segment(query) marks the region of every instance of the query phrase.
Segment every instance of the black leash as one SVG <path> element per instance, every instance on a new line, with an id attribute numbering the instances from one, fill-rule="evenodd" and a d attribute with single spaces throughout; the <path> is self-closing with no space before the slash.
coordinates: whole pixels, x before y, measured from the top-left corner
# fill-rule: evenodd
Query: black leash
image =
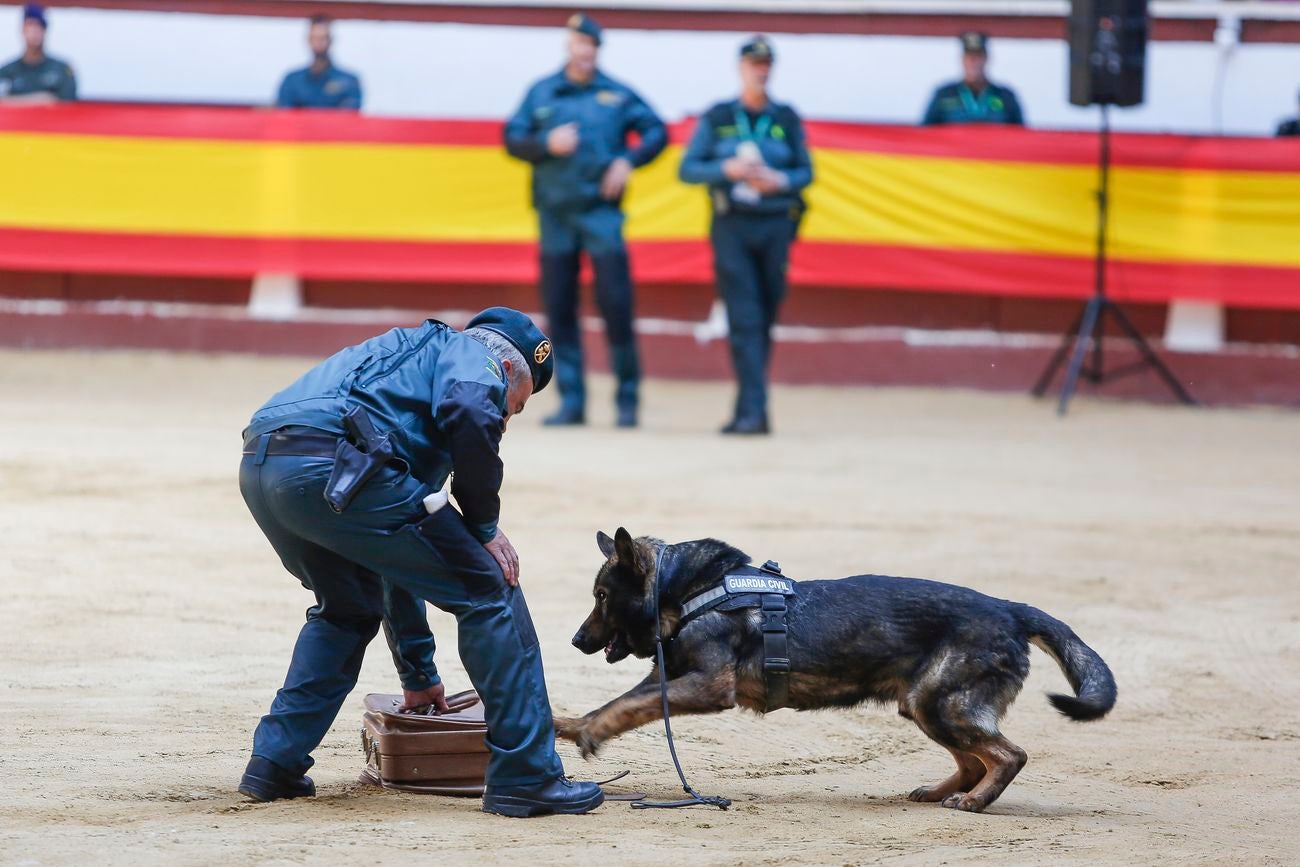
<path id="1" fill-rule="evenodd" d="M 698 805 L 714 806 L 726 811 L 732 803 L 730 799 L 720 796 L 702 796 L 688 783 L 676 752 L 670 720 L 667 679 L 659 612 L 659 583 L 665 552 L 669 546 L 666 542 L 660 549 L 656 558 L 654 585 L 652 592 L 653 603 L 652 608 L 655 626 L 657 664 L 659 673 L 663 718 L 670 755 L 684 791 L 690 798 L 673 801 L 655 802 L 642 799 L 632 802 L 631 807 L 640 809 L 659 808 L 674 808 Z"/>

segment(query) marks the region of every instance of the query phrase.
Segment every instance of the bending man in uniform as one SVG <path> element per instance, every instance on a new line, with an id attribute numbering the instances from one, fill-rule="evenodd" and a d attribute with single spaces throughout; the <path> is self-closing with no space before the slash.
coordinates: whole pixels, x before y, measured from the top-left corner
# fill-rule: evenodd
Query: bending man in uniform
<path id="1" fill-rule="evenodd" d="M 411 329 L 395 329 L 326 359 L 258 409 L 246 431 L 239 486 L 249 509 L 283 563 L 317 598 L 296 643 L 286 680 L 254 734 L 253 753 L 239 790 L 260 801 L 314 795 L 310 753 L 318 746 L 357 680 L 366 647 L 383 624 L 409 707 L 446 704 L 424 608 L 425 600 L 457 616 L 461 659 L 484 704 L 490 751 L 483 810 L 514 816 L 588 812 L 604 800 L 599 786 L 568 781 L 554 747 L 553 725 L 536 634 L 519 583 L 519 556 L 498 525 L 503 466 L 497 448 L 509 421 L 552 376 L 551 344 L 524 313 L 493 307 L 477 315 L 463 334 L 433 319 Z M 454 470 L 451 490 L 461 512 L 434 496 Z"/>

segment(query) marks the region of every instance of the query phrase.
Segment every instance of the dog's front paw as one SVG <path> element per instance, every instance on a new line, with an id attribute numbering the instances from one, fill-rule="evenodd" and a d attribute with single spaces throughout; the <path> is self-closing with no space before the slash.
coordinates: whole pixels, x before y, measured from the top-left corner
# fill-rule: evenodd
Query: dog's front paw
<path id="1" fill-rule="evenodd" d="M 582 717 L 575 718 L 555 716 L 552 720 L 557 737 L 577 743 L 580 731 L 585 727 L 586 719 Z"/>
<path id="2" fill-rule="evenodd" d="M 941 806 L 945 808 L 953 809 L 972 812 L 978 812 L 982 811 L 984 805 L 967 793 L 958 792 L 950 795 L 941 801 Z"/>
<path id="3" fill-rule="evenodd" d="M 604 739 L 596 736 L 592 733 L 588 727 L 584 727 L 577 732 L 574 741 L 579 747 L 582 757 L 587 760 L 593 758 L 604 743 Z"/>

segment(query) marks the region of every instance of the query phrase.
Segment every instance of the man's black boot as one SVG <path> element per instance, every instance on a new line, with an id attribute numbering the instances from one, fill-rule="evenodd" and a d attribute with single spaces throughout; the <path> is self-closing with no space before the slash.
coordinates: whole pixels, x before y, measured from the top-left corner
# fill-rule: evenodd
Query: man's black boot
<path id="1" fill-rule="evenodd" d="M 616 409 L 616 426 L 622 428 L 636 427 L 638 422 L 639 387 L 640 371 L 637 350 L 634 342 L 610 346 L 611 368 L 616 377 L 617 383 L 615 399 Z"/>
<path id="2" fill-rule="evenodd" d="M 602 804 L 605 796 L 603 791 L 596 783 L 572 781 L 565 777 L 560 777 L 553 780 L 529 786 L 487 786 L 483 796 L 482 811 L 513 817 L 529 817 L 554 814 L 580 814 L 589 812 Z"/>
<path id="3" fill-rule="evenodd" d="M 259 756 L 252 756 L 240 783 L 238 791 L 260 802 L 315 796 L 316 790 L 312 779 L 304 775 L 297 775 L 266 759 Z"/>
<path id="4" fill-rule="evenodd" d="M 722 428 L 720 432 L 727 435 L 767 435 L 770 431 L 766 416 L 748 416 L 746 417 L 737 417 Z"/>
<path id="5" fill-rule="evenodd" d="M 575 426 L 585 424 L 585 412 L 579 408 L 562 404 L 557 411 L 543 419 L 543 426 Z"/>

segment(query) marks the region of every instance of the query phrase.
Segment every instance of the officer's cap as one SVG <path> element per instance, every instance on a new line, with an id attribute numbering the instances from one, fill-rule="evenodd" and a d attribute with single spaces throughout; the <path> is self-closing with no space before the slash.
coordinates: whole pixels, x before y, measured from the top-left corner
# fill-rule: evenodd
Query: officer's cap
<path id="1" fill-rule="evenodd" d="M 987 54 L 988 46 L 988 35 L 981 32 L 972 31 L 963 33 L 959 37 L 963 48 L 963 52 L 969 54 L 974 53 L 983 54 Z"/>
<path id="2" fill-rule="evenodd" d="M 24 21 L 31 20 L 38 22 L 43 28 L 47 28 L 47 21 L 44 7 L 38 3 L 26 3 L 23 9 L 23 17 Z"/>
<path id="3" fill-rule="evenodd" d="M 495 332 L 503 336 L 519 351 L 530 367 L 533 384 L 533 394 L 541 391 L 551 379 L 554 368 L 554 362 L 551 342 L 527 315 L 514 309 L 503 307 L 492 307 L 483 311 L 469 321 L 467 328 L 481 327 Z"/>
<path id="4" fill-rule="evenodd" d="M 603 30 L 593 18 L 583 13 L 575 13 L 568 19 L 567 26 L 569 30 L 583 34 L 591 38 L 597 46 L 601 46 Z"/>
<path id="5" fill-rule="evenodd" d="M 770 63 L 774 61 L 774 51 L 770 42 L 764 35 L 754 35 L 741 46 L 740 53 L 741 58 L 753 61 Z"/>

